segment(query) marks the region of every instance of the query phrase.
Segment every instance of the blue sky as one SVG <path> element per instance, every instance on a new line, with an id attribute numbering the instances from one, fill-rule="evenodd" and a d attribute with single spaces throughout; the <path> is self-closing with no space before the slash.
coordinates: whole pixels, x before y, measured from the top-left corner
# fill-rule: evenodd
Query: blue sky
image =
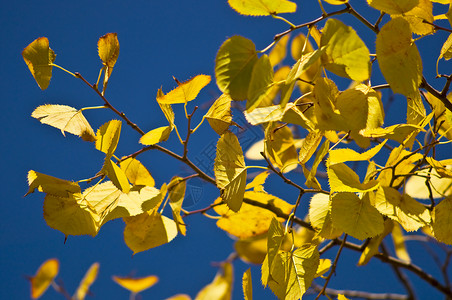
<path id="1" fill-rule="evenodd" d="M 38 37 L 46 36 L 57 55 L 55 63 L 73 72 L 79 72 L 91 82 L 95 81 L 101 66 L 97 51 L 97 39 L 108 32 L 117 32 L 121 49 L 106 95 L 113 104 L 146 131 L 166 124 L 155 100 L 156 91 L 162 86 L 165 93 L 175 87 L 172 75 L 183 81 L 198 74 L 214 75 L 214 61 L 217 50 L 228 37 L 238 34 L 253 40 L 258 49 L 264 49 L 272 40 L 274 35 L 287 29 L 286 23 L 270 18 L 241 17 L 229 7 L 226 0 L 172 1 L 2 1 L 0 12 L 1 63 L 2 139 L 2 173 L 3 191 L 0 227 L 0 299 L 28 299 L 29 287 L 24 276 L 33 274 L 44 260 L 56 256 L 60 261 L 60 278 L 69 292 L 73 293 L 88 267 L 95 262 L 100 262 L 100 274 L 92 289 L 95 299 L 127 299 L 129 293 L 111 280 L 111 275 L 159 276 L 161 282 L 142 294 L 144 299 L 163 299 L 177 293 L 186 293 L 194 297 L 198 291 L 213 279 L 217 270 L 214 263 L 224 261 L 233 250 L 233 241 L 215 225 L 214 221 L 198 215 L 187 217 L 188 233 L 186 237 L 178 237 L 171 243 L 133 256 L 123 241 L 124 223 L 120 220 L 109 222 L 96 237 L 69 237 L 65 245 L 63 234 L 47 226 L 42 214 L 43 194 L 36 193 L 24 198 L 27 189 L 26 174 L 31 169 L 57 177 L 74 180 L 91 177 L 101 168 L 103 156 L 92 145 L 70 135 L 64 138 L 58 130 L 41 124 L 29 116 L 34 108 L 43 104 L 64 104 L 78 108 L 102 104 L 93 92 L 76 79 L 55 68 L 49 88 L 44 92 L 38 88 L 20 54 L 23 48 Z M 403 293 L 403 289 L 388 267 L 374 261 L 366 268 L 355 268 L 359 255 L 345 251 L 330 286 L 334 288 Z M 148 167 L 159 186 L 175 175 L 190 175 L 191 171 L 167 156 L 156 152 L 148 152 L 140 158 Z M 189 156 L 194 160 L 200 159 L 219 138 L 205 123 L 191 139 Z M 426 77 L 432 79 L 435 74 L 434 64 L 446 35 L 438 33 L 438 39 L 426 38 L 420 45 Z M 299 24 L 321 16 L 316 1 L 297 1 L 298 13 L 286 17 L 294 23 Z M 208 206 L 218 195 L 218 190 L 196 179 L 192 184 L 200 194 L 190 210 Z M 138 134 L 124 126 L 117 154 L 126 155 L 139 149 Z M 195 118 L 195 125 L 209 107 L 202 104 L 212 102 L 220 93 L 213 80 L 201 93 L 196 102 L 200 107 Z M 297 191 L 287 188 L 278 178 L 271 178 L 267 190 L 290 202 L 295 203 Z M 94 129 L 116 116 L 108 110 L 94 110 L 85 114 Z M 433 274 L 438 274 L 433 261 L 416 242 L 409 242 L 414 255 L 426 258 L 417 263 Z M 253 266 L 252 270 L 256 299 L 273 299 L 271 292 L 261 288 L 259 267 Z M 234 299 L 242 299 L 241 276 L 249 266 L 236 260 L 235 271 Z M 403 120 L 406 110 L 400 103 L 403 99 L 397 98 L 386 118 L 386 124 L 393 124 L 396 117 Z M 366 28 L 358 27 L 358 33 L 374 53 L 374 36 Z M 166 146 L 180 153 L 182 149 L 173 135 Z M 427 286 L 411 275 L 420 297 Z M 63 299 L 60 295 L 49 289 L 42 299 Z M 252 129 L 251 139 L 263 138 L 263 133 Z M 350 1 L 363 12 L 366 8 L 361 1 Z M 305 180 L 298 172 L 293 177 L 301 182 Z M 372 20 L 376 20 L 378 13 L 374 10 L 370 15 Z M 176 115 L 183 116 L 182 107 L 177 107 Z M 306 205 L 298 213 L 301 218 L 306 212 Z M 384 82 L 377 74 L 374 84 Z M 244 118 L 236 113 L 238 123 Z M 351 17 L 344 17 L 345 22 L 351 22 Z M 327 257 L 335 257 L 335 249 Z"/>

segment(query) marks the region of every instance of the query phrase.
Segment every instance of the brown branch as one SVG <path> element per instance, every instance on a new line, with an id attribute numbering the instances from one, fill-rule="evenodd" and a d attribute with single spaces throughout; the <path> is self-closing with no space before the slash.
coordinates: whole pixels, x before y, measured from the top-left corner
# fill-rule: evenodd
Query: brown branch
<path id="1" fill-rule="evenodd" d="M 326 288 L 324 293 L 330 296 L 336 297 L 340 294 L 350 298 L 360 298 L 370 300 L 409 300 L 408 296 L 404 295 L 388 293 L 372 293 L 360 291 L 348 290 L 339 290 L 328 288 Z M 311 286 L 317 292 L 321 291 L 322 287 L 314 282 Z"/>
<path id="2" fill-rule="evenodd" d="M 185 159 L 187 158 L 188 148 L 188 142 L 191 135 L 193 131 L 191 128 L 191 121 L 194 114 L 198 108 L 198 106 L 195 106 L 194 110 L 192 112 L 188 117 L 187 125 L 188 129 L 187 130 L 187 134 L 186 138 L 183 142 L 184 148 L 182 157 Z"/>
<path id="3" fill-rule="evenodd" d="M 448 110 L 452 112 L 452 104 L 443 93 L 438 91 L 434 88 L 426 81 L 425 77 L 424 76 L 421 84 L 420 87 L 426 90 L 435 97 L 439 99 L 445 106 Z"/>

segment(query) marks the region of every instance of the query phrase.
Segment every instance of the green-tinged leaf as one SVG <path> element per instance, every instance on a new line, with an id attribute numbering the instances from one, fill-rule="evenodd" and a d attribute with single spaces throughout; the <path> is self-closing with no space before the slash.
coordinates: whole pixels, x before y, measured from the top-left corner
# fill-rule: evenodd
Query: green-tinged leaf
<path id="1" fill-rule="evenodd" d="M 289 215 L 293 208 L 293 205 L 291 205 L 285 201 L 269 194 L 261 192 L 247 191 L 244 195 L 244 199 L 251 204 L 245 203 L 243 203 L 239 212 L 233 212 L 224 204 L 215 206 L 214 209 L 216 213 L 220 215 L 220 217 L 217 222 L 217 226 L 232 235 L 242 239 L 256 236 L 267 232 L 273 218 L 277 218 L 277 215 L 269 209 L 277 211 L 285 215 Z M 266 209 L 252 204 L 255 203 L 270 208 Z M 219 203 L 222 198 L 218 198 L 214 203 Z M 285 219 L 278 218 L 279 222 Z"/>
<path id="2" fill-rule="evenodd" d="M 306 137 L 303 141 L 299 154 L 299 163 L 303 164 L 307 163 L 317 149 L 321 141 L 323 136 L 322 132 L 318 131 L 311 131 Z"/>
<path id="3" fill-rule="evenodd" d="M 152 130 L 148 132 L 140 138 L 139 142 L 144 145 L 153 145 L 167 140 L 172 130 L 172 126 L 164 126 Z"/>
<path id="4" fill-rule="evenodd" d="M 134 294 L 141 292 L 151 287 L 156 284 L 159 280 L 157 276 L 152 275 L 144 277 L 138 278 L 126 277 L 112 276 L 113 281 L 114 281 L 121 286 Z"/>
<path id="5" fill-rule="evenodd" d="M 52 64 L 54 61 L 56 56 L 53 50 L 49 46 L 49 40 L 45 37 L 40 37 L 31 43 L 22 51 L 22 55 L 25 62 L 40 88 L 44 90 L 48 87 L 52 76 Z"/>
<path id="6" fill-rule="evenodd" d="M 375 190 L 379 187 L 379 182 L 376 180 L 371 180 L 365 183 L 361 183 L 359 177 L 353 170 L 343 163 L 333 164 L 335 165 L 327 164 L 327 170 L 329 185 L 330 183 L 331 192 L 363 192 Z"/>
<path id="7" fill-rule="evenodd" d="M 257 16 L 266 16 L 274 14 L 288 13 L 292 13 L 296 11 L 297 5 L 293 2 L 286 0 L 228 0 L 229 5 L 237 12 L 242 15 Z"/>
<path id="8" fill-rule="evenodd" d="M 309 70 L 311 70 L 318 64 L 322 54 L 326 51 L 326 46 L 319 49 L 302 55 L 297 61 L 291 69 L 286 79 L 286 83 L 291 83 L 299 78 L 303 78 L 302 75 Z M 314 73 L 309 75 L 315 75 Z"/>
<path id="9" fill-rule="evenodd" d="M 122 169 L 130 182 L 134 185 L 141 185 L 145 186 L 154 187 L 155 182 L 149 171 L 147 169 L 140 161 L 132 157 L 121 161 L 120 164 L 121 169 Z"/>
<path id="10" fill-rule="evenodd" d="M 321 46 L 326 46 L 325 52 L 322 56 L 322 63 L 326 69 L 334 73 L 339 76 L 349 78 L 355 81 L 360 82 L 367 80 L 370 76 L 370 53 L 364 42 L 358 36 L 353 28 L 345 25 L 341 21 L 333 19 L 328 19 L 322 33 L 321 42 Z"/>
<path id="11" fill-rule="evenodd" d="M 385 144 L 387 140 L 385 140 L 373 148 L 363 153 L 359 153 L 353 150 L 348 148 L 330 150 L 329 155 L 329 164 L 332 165 L 339 163 L 347 162 L 352 161 L 367 161 L 373 158 L 382 148 Z"/>
<path id="12" fill-rule="evenodd" d="M 432 227 L 434 235 L 437 240 L 452 246 L 452 222 L 450 221 L 452 218 L 452 197 L 447 197 L 440 202 L 440 203 L 436 205 L 432 213 Z"/>
<path id="13" fill-rule="evenodd" d="M 405 13 L 396 15 L 392 15 L 393 18 L 398 16 L 402 17 L 409 22 L 412 32 L 419 35 L 423 35 L 432 34 L 435 30 L 434 26 L 430 25 L 434 22 L 433 10 L 433 6 L 431 0 L 415 0 L 420 2 L 413 8 L 409 11 Z"/>
<path id="14" fill-rule="evenodd" d="M 59 262 L 56 258 L 52 258 L 47 260 L 41 264 L 34 276 L 30 278 L 31 290 L 31 298 L 36 299 L 40 298 L 45 292 L 58 274 L 59 272 Z"/>
<path id="15" fill-rule="evenodd" d="M 290 172 L 295 169 L 298 165 L 298 155 L 292 133 L 291 129 L 287 126 L 282 126 L 276 123 L 274 123 L 266 128 L 265 135 L 265 143 L 264 152 L 271 161 L 277 167 L 284 173 Z"/>
<path id="16" fill-rule="evenodd" d="M 99 269 L 99 263 L 95 262 L 97 263 L 92 264 L 81 281 L 72 299 L 75 300 L 83 300 L 89 292 L 89 287 L 93 284 L 97 277 Z"/>
<path id="17" fill-rule="evenodd" d="M 310 171 L 309 172 L 303 164 L 303 171 L 306 178 L 306 180 L 305 184 L 309 187 L 317 189 L 321 189 L 320 183 L 318 181 L 316 177 L 317 169 L 320 164 L 325 156 L 328 152 L 330 143 L 327 139 L 325 141 L 320 148 L 315 157 L 314 162 L 312 166 Z"/>
<path id="18" fill-rule="evenodd" d="M 384 128 L 364 129 L 359 131 L 359 134 L 365 137 L 389 139 L 394 140 L 402 144 L 408 136 L 414 132 L 424 130 L 420 126 L 412 124 L 397 124 Z"/>
<path id="19" fill-rule="evenodd" d="M 270 278 L 273 263 L 274 259 L 278 256 L 278 253 L 283 242 L 284 236 L 284 231 L 282 227 L 280 222 L 275 218 L 273 218 L 270 224 L 267 235 L 267 255 L 262 266 L 262 275 L 261 279 L 264 287 L 267 287 L 268 282 Z"/>
<path id="20" fill-rule="evenodd" d="M 355 193 L 343 192 L 345 193 L 338 193 L 332 196 L 331 217 L 332 215 L 333 226 L 358 239 L 362 240 L 376 236 L 382 233 L 384 229 L 384 221 L 377 209 L 370 204 L 368 193 L 365 194 L 361 200 Z"/>
<path id="21" fill-rule="evenodd" d="M 314 110 L 317 121 L 318 122 L 317 127 L 323 130 L 347 130 L 346 123 L 344 119 L 340 114 L 339 110 L 335 106 L 336 99 L 339 94 L 337 87 L 333 81 L 329 79 L 320 77 L 316 80 L 313 92 L 314 96 Z"/>
<path id="22" fill-rule="evenodd" d="M 247 102 L 246 107 L 248 111 L 251 111 L 258 106 L 261 102 L 266 96 L 270 89 L 273 82 L 273 77 L 274 75 L 272 66 L 270 60 L 268 56 L 264 54 L 255 63 L 251 75 L 248 91 Z"/>
<path id="23" fill-rule="evenodd" d="M 243 275 L 242 282 L 242 286 L 245 300 L 251 300 L 253 299 L 252 292 L 252 282 L 251 271 L 249 267 L 244 273 Z"/>
<path id="24" fill-rule="evenodd" d="M 270 278 L 269 285 L 274 294 L 280 299 L 301 299 L 301 298 L 310 286 L 316 274 L 319 264 L 319 254 L 316 246 L 311 244 L 304 244 L 303 246 L 292 252 L 280 251 L 274 260 Z"/>
<path id="25" fill-rule="evenodd" d="M 321 237 L 329 239 L 333 239 L 339 237 L 343 232 L 334 227 L 332 222 L 331 215 L 331 206 L 330 199 L 329 195 L 323 194 L 315 194 L 311 199 L 309 209 L 309 219 L 313 227 L 316 231 Z"/>
<path id="26" fill-rule="evenodd" d="M 249 86 L 254 65 L 258 59 L 254 43 L 250 40 L 240 36 L 233 36 L 224 42 L 221 46 L 216 57 L 215 72 L 217 85 L 222 92 L 230 95 L 232 100 L 243 100 L 247 99 Z"/>
<path id="27" fill-rule="evenodd" d="M 52 228 L 60 231 L 66 235 L 87 235 L 96 236 L 97 233 L 100 227 L 100 218 L 85 199 L 79 194 L 71 194 L 65 197 L 61 197 L 49 194 L 47 194 L 44 201 L 44 218 L 48 226 Z"/>
<path id="28" fill-rule="evenodd" d="M 172 178 L 172 179 L 168 186 L 169 192 L 169 201 L 172 211 L 173 219 L 176 223 L 178 231 L 185 236 L 186 234 L 186 226 L 180 214 L 186 190 L 186 181 L 181 178 L 176 176 Z"/>
<path id="29" fill-rule="evenodd" d="M 56 196 L 66 197 L 72 194 L 79 193 L 81 192 L 80 186 L 75 182 L 65 180 L 54 177 L 40 173 L 30 170 L 27 177 L 28 181 L 29 189 L 26 195 L 33 193 L 37 188 L 39 192 L 42 192 Z"/>
<path id="30" fill-rule="evenodd" d="M 162 201 L 164 192 L 153 187 L 133 186 L 127 194 L 126 194 L 119 190 L 112 182 L 108 181 L 86 189 L 83 193 L 83 197 L 101 219 L 102 224 L 104 224 L 108 221 L 113 219 L 138 215 L 155 207 Z"/>
<path id="31" fill-rule="evenodd" d="M 279 64 L 285 59 L 287 52 L 287 44 L 290 38 L 290 34 L 286 34 L 288 35 L 285 35 L 281 38 L 279 40 L 274 46 L 268 56 L 271 64 L 273 67 Z"/>
<path id="32" fill-rule="evenodd" d="M 92 128 L 82 113 L 82 111 L 65 105 L 41 105 L 35 109 L 31 115 L 34 118 L 38 119 L 41 123 L 49 125 L 54 127 L 60 129 L 63 135 L 67 132 L 79 136 L 84 140 L 92 142 L 95 141 L 95 135 Z"/>
<path id="33" fill-rule="evenodd" d="M 100 127 L 97 132 L 96 137 L 96 141 L 95 145 L 98 150 L 106 153 L 106 159 L 110 159 L 116 149 L 119 140 L 121 129 L 121 125 L 122 125 L 121 121 L 117 120 L 111 120 Z"/>
<path id="34" fill-rule="evenodd" d="M 169 104 L 186 103 L 195 99 L 203 87 L 210 83 L 211 79 L 210 75 L 198 75 L 185 82 L 181 83 L 178 82 L 178 87 L 169 92 L 161 97 L 157 97 L 157 101 L 162 104 Z"/>
<path id="35" fill-rule="evenodd" d="M 400 14 L 405 13 L 411 10 L 418 5 L 419 1 L 420 0 L 367 0 L 368 4 L 372 7 L 388 14 Z"/>
<path id="36" fill-rule="evenodd" d="M 398 258 L 407 262 L 411 262 L 411 260 L 405 244 L 405 239 L 400 226 L 399 224 L 395 224 L 392 231 L 392 237 L 394 244 L 394 248 L 396 255 Z"/>
<path id="37" fill-rule="evenodd" d="M 233 133 L 226 131 L 220 138 L 217 144 L 217 150 L 214 167 L 216 183 L 218 188 L 220 188 L 222 193 L 222 198 L 231 210 L 237 212 L 241 207 L 246 184 L 246 168 L 243 153 L 237 138 Z"/>
<path id="38" fill-rule="evenodd" d="M 231 103 L 232 99 L 227 94 L 222 94 L 212 105 L 209 110 L 206 114 L 205 117 L 208 121 L 213 130 L 218 134 L 221 135 L 227 130 L 232 123 Z"/>
<path id="39" fill-rule="evenodd" d="M 252 181 L 253 182 L 248 183 L 245 188 L 246 190 L 253 189 L 255 193 L 256 192 L 265 192 L 263 186 L 266 180 L 269 175 L 269 172 L 267 171 L 263 171 L 265 172 L 260 173 L 256 176 L 254 178 Z"/>
<path id="40" fill-rule="evenodd" d="M 172 220 L 158 213 L 156 209 L 146 212 L 136 216 L 128 217 L 123 219 L 126 224 L 124 231 L 124 239 L 127 246 L 132 250 L 134 254 L 168 243 L 176 237 L 178 232 L 176 223 Z"/>
<path id="41" fill-rule="evenodd" d="M 122 192 L 127 193 L 130 191 L 130 185 L 126 176 L 125 172 L 110 159 L 107 159 L 104 165 L 102 170 L 116 187 L 122 191 Z"/>
<path id="42" fill-rule="evenodd" d="M 376 45 L 376 52 L 380 69 L 391 88 L 394 92 L 409 96 L 416 92 L 422 81 L 422 60 L 415 44 L 412 40 L 410 25 L 405 19 L 399 17 L 393 19 L 383 26 L 377 36 Z"/>
<path id="43" fill-rule="evenodd" d="M 380 245 L 383 240 L 392 230 L 394 226 L 394 224 L 392 220 L 388 219 L 384 221 L 384 229 L 383 233 L 378 235 L 375 237 L 371 238 L 369 242 L 363 251 L 360 257 L 357 265 L 362 266 L 367 265 L 370 260 L 375 254 L 379 253 L 379 249 Z"/>
<path id="44" fill-rule="evenodd" d="M 379 212 L 384 215 L 400 223 L 406 231 L 415 231 L 431 222 L 431 218 L 429 210 L 423 205 L 415 200 L 407 194 L 402 195 L 396 190 L 390 187 L 380 187 L 377 192 L 374 205 Z"/>
<path id="45" fill-rule="evenodd" d="M 213 281 L 202 289 L 196 296 L 195 300 L 231 300 L 233 277 L 233 265 L 230 263 L 224 263 L 221 270 L 219 270 Z"/>

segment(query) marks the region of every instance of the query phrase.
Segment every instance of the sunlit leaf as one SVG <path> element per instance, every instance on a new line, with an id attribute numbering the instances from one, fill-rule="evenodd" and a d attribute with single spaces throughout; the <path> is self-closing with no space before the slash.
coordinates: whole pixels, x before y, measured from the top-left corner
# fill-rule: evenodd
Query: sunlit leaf
<path id="1" fill-rule="evenodd" d="M 236 100 L 245 100 L 248 96 L 248 90 L 254 65 L 258 59 L 254 43 L 250 40 L 240 36 L 233 36 L 224 42 L 221 46 L 216 56 L 215 73 L 217 85 L 222 92 L 230 95 L 231 99 Z"/>
<path id="2" fill-rule="evenodd" d="M 365 137 L 378 138 L 389 139 L 397 141 L 397 142 L 402 143 L 412 132 L 424 130 L 419 126 L 411 124 L 397 124 L 384 128 L 364 129 L 359 131 L 360 134 Z"/>
<path id="3" fill-rule="evenodd" d="M 184 235 L 186 235 L 186 226 L 180 214 L 186 190 L 186 181 L 181 178 L 176 176 L 172 178 L 172 179 L 168 186 L 169 192 L 169 201 L 172 211 L 173 219 L 176 223 L 178 231 L 179 232 Z"/>
<path id="4" fill-rule="evenodd" d="M 257 107 L 267 94 L 273 82 L 273 69 L 268 56 L 264 55 L 258 59 L 254 65 L 251 75 L 250 84 L 249 84 L 246 108 L 250 111 Z"/>
<path id="5" fill-rule="evenodd" d="M 447 197 L 440 202 L 440 203 L 436 205 L 432 213 L 432 227 L 434 235 L 438 241 L 440 241 L 449 245 L 452 245 L 452 222 L 450 221 L 452 218 L 452 197 Z"/>
<path id="6" fill-rule="evenodd" d="M 112 276 L 112 279 L 118 284 L 122 287 L 132 292 L 133 293 L 138 293 L 143 291 L 151 287 L 156 284 L 159 280 L 157 276 L 151 275 L 150 276 L 139 278 L 126 277 Z"/>
<path id="7" fill-rule="evenodd" d="M 434 32 L 434 26 L 429 25 L 434 22 L 433 11 L 433 6 L 431 0 L 417 0 L 412 2 L 420 2 L 412 9 L 405 13 L 396 15 L 392 15 L 392 17 L 396 17 L 400 16 L 409 22 L 412 32 L 419 35 L 425 35 L 430 34 Z"/>
<path id="8" fill-rule="evenodd" d="M 415 163 L 423 159 L 423 155 L 419 153 L 413 153 L 409 151 L 403 149 L 403 144 L 398 147 L 393 149 L 386 163 L 385 168 L 378 177 L 378 181 L 380 182 L 381 186 L 396 186 L 405 180 L 405 176 L 398 176 L 411 173 L 415 167 Z M 393 170 L 389 167 L 395 166 Z"/>
<path id="9" fill-rule="evenodd" d="M 155 182 L 149 171 L 147 169 L 140 161 L 132 157 L 121 161 L 120 164 L 121 169 L 122 169 L 130 182 L 134 185 L 142 185 L 152 187 L 154 188 Z"/>
<path id="10" fill-rule="evenodd" d="M 367 0 L 368 4 L 372 7 L 388 14 L 401 14 L 409 11 L 418 5 L 419 1 L 420 0 Z"/>
<path id="11" fill-rule="evenodd" d="M 262 265 L 262 274 L 261 278 L 263 286 L 266 288 L 271 277 L 272 266 L 274 261 L 277 256 L 283 242 L 284 236 L 284 231 L 279 221 L 275 217 L 271 221 L 270 226 L 268 230 L 267 237 L 267 254 L 264 261 Z"/>
<path id="12" fill-rule="evenodd" d="M 228 0 L 229 5 L 236 11 L 242 15 L 257 16 L 266 16 L 274 14 L 287 13 L 291 13 L 296 11 L 297 5 L 293 2 L 286 0 Z"/>
<path id="13" fill-rule="evenodd" d="M 357 265 L 359 266 L 363 266 L 368 264 L 368 263 L 375 254 L 379 253 L 380 245 L 383 240 L 392 230 L 394 226 L 394 222 L 392 220 L 388 219 L 384 221 L 384 229 L 383 233 L 380 234 L 375 237 L 371 238 L 368 244 L 367 244 L 360 257 Z"/>
<path id="14" fill-rule="evenodd" d="M 295 145 L 292 132 L 288 126 L 282 126 L 278 123 L 274 123 L 267 127 L 265 133 L 265 153 L 275 165 L 277 167 L 284 173 L 290 172 L 295 169 L 298 165 L 298 154 Z"/>
<path id="15" fill-rule="evenodd" d="M 376 52 L 380 69 L 391 88 L 395 93 L 399 93 L 408 96 L 416 92 L 422 81 L 422 61 L 415 43 L 412 41 L 410 25 L 405 19 L 399 17 L 393 19 L 383 26 L 377 36 L 376 45 Z"/>
<path id="16" fill-rule="evenodd" d="M 249 267 L 247 270 L 247 271 L 244 272 L 242 280 L 242 286 L 245 300 L 251 300 L 253 299 L 252 294 L 252 282 L 251 271 Z"/>
<path id="17" fill-rule="evenodd" d="M 189 295 L 185 294 L 178 294 L 176 295 L 175 295 L 169 298 L 164 299 L 166 300 L 191 300 L 191 297 Z"/>
<path id="18" fill-rule="evenodd" d="M 261 173 L 254 177 L 253 181 L 247 184 L 245 188 L 246 190 L 253 189 L 255 193 L 256 192 L 264 192 L 264 188 L 263 186 L 266 180 L 269 175 L 269 171 L 265 171 Z"/>
<path id="19" fill-rule="evenodd" d="M 305 165 L 302 165 L 303 169 L 303 172 L 306 178 L 306 180 L 305 184 L 309 187 L 319 189 L 321 189 L 320 183 L 318 181 L 316 177 L 317 169 L 320 163 L 321 163 L 328 152 L 330 141 L 326 140 L 317 152 L 312 166 L 310 172 L 306 169 Z"/>
<path id="20" fill-rule="evenodd" d="M 195 99 L 203 87 L 210 83 L 211 79 L 210 75 L 198 75 L 183 83 L 178 83 L 178 87 L 177 87 L 163 96 L 157 98 L 157 101 L 162 104 L 169 104 L 186 103 Z"/>
<path id="21" fill-rule="evenodd" d="M 226 94 L 222 94 L 212 105 L 208 111 L 205 116 L 213 130 L 218 134 L 221 135 L 227 130 L 232 123 L 231 104 L 232 99 Z"/>
<path id="22" fill-rule="evenodd" d="M 233 133 L 226 131 L 220 138 L 217 144 L 217 150 L 214 167 L 216 183 L 218 188 L 220 188 L 222 192 L 222 198 L 231 210 L 237 212 L 241 207 L 246 184 L 246 175 L 247 173 L 243 153 L 237 138 Z"/>
<path id="23" fill-rule="evenodd" d="M 56 258 L 52 258 L 45 261 L 41 265 L 34 276 L 30 278 L 31 288 L 31 298 L 36 299 L 40 298 L 45 292 L 58 274 L 59 270 L 59 262 Z"/>
<path id="24" fill-rule="evenodd" d="M 331 150 L 329 153 L 329 161 L 330 165 L 351 161 L 364 161 L 372 159 L 382 148 L 386 144 L 386 140 L 373 148 L 363 153 L 359 153 L 349 148 L 337 149 Z"/>
<path id="25" fill-rule="evenodd" d="M 78 183 L 61 179 L 30 170 L 28 173 L 28 178 L 29 190 L 25 196 L 34 192 L 37 188 L 38 191 L 57 196 L 65 197 L 71 194 L 80 193 L 81 191 L 80 187 Z"/>
<path id="26" fill-rule="evenodd" d="M 392 231 L 392 237 L 394 244 L 394 249 L 396 254 L 399 259 L 409 262 L 411 262 L 411 260 L 408 252 L 406 247 L 405 240 L 401 228 L 398 224 L 395 224 Z"/>
<path id="27" fill-rule="evenodd" d="M 216 223 L 218 227 L 239 238 L 248 238 L 265 233 L 270 226 L 272 219 L 277 217 L 275 213 L 268 209 L 272 208 L 288 215 L 294 207 L 285 201 L 267 193 L 248 191 L 244 193 L 244 197 L 247 201 L 254 202 L 269 208 L 267 209 L 254 205 L 243 203 L 239 212 L 234 212 L 228 209 L 227 205 L 219 205 L 214 207 L 214 210 L 221 216 Z M 220 198 L 215 201 L 215 203 L 219 203 Z M 283 221 L 284 220 L 278 217 L 279 221 Z"/>
<path id="28" fill-rule="evenodd" d="M 321 276 L 327 272 L 328 272 L 332 265 L 332 263 L 330 259 L 320 259 L 319 261 L 319 265 L 316 272 L 315 276 L 316 278 Z"/>
<path id="29" fill-rule="evenodd" d="M 100 58 L 105 66 L 107 66 L 108 77 L 110 76 L 113 68 L 118 58 L 120 49 L 119 42 L 117 37 L 117 33 L 108 33 L 99 38 L 97 45 L 98 47 L 98 53 Z"/>
<path id="30" fill-rule="evenodd" d="M 127 217 L 123 219 L 126 224 L 124 232 L 124 239 L 127 246 L 132 250 L 134 254 L 168 243 L 176 237 L 178 232 L 176 223 L 172 220 L 162 215 L 155 210 L 151 210 L 151 211 L 143 213 L 139 215 L 131 217 Z"/>
<path id="31" fill-rule="evenodd" d="M 89 292 L 89 287 L 93 284 L 97 277 L 99 269 L 99 263 L 95 262 L 97 263 L 92 264 L 81 281 L 73 297 L 73 300 L 83 300 Z"/>
<path id="32" fill-rule="evenodd" d="M 435 199 L 444 197 L 452 194 L 452 178 L 440 178 L 439 174 L 434 169 L 430 172 L 427 170 L 423 170 L 416 173 L 421 176 L 412 175 L 407 181 L 406 186 L 406 193 L 412 197 L 420 199 L 429 199 L 431 195 L 431 197 Z M 430 176 L 430 180 L 431 194 L 427 186 L 425 176 Z"/>
<path id="33" fill-rule="evenodd" d="M 362 192 L 375 190 L 379 187 L 379 182 L 375 180 L 370 181 L 365 183 L 361 183 L 359 177 L 353 170 L 343 163 L 339 163 L 334 165 L 328 164 L 327 169 L 328 178 L 331 190 L 331 192 Z"/>
<path id="34" fill-rule="evenodd" d="M 309 219 L 313 227 L 321 237 L 332 239 L 339 237 L 342 233 L 342 231 L 334 227 L 332 222 L 331 215 L 331 206 L 330 199 L 329 195 L 323 194 L 315 194 L 311 199 L 309 207 Z"/>
<path id="35" fill-rule="evenodd" d="M 333 19 L 328 19 L 322 33 L 321 42 L 321 46 L 326 46 L 325 52 L 322 56 L 322 63 L 326 69 L 340 76 L 348 78 L 360 82 L 367 80 L 370 76 L 370 66 L 369 51 L 364 42 L 358 36 L 353 28 L 345 25 L 341 21 Z"/>
<path id="36" fill-rule="evenodd" d="M 287 44 L 289 40 L 290 36 L 290 34 L 286 34 L 288 35 L 285 35 L 281 38 L 279 40 L 274 46 L 268 56 L 271 64 L 271 66 L 275 66 L 279 64 L 283 61 L 286 56 L 287 50 Z"/>
<path id="37" fill-rule="evenodd" d="M 144 145 L 153 145 L 167 140 L 172 130 L 171 126 L 162 126 L 164 127 L 159 127 L 148 132 L 140 138 L 139 142 Z"/>
<path id="38" fill-rule="evenodd" d="M 112 120 L 102 125 L 97 131 L 96 138 L 96 143 L 95 145 L 98 150 L 106 153 L 107 160 L 108 158 L 109 160 L 115 151 L 118 144 L 121 130 L 121 125 L 122 125 L 121 121 L 117 120 Z"/>
<path id="39" fill-rule="evenodd" d="M 196 296 L 195 300 L 227 300 L 231 299 L 232 288 L 233 276 L 233 268 L 232 264 L 228 263 L 224 263 L 221 270 L 219 270 L 213 281 L 202 289 Z"/>
<path id="40" fill-rule="evenodd" d="M 291 69 L 286 79 L 286 82 L 289 83 L 294 81 L 299 78 L 303 78 L 302 75 L 311 70 L 315 68 L 317 64 L 319 64 L 321 56 L 325 51 L 327 47 L 323 47 L 319 49 L 302 55 L 297 61 Z"/>
<path id="41" fill-rule="evenodd" d="M 349 0 L 323 0 L 326 2 L 332 5 L 341 5 L 349 2 L 347 1 Z"/>
<path id="42" fill-rule="evenodd" d="M 382 233 L 384 229 L 384 221 L 377 209 L 370 204 L 369 198 L 364 196 L 361 200 L 355 193 L 346 192 L 342 193 L 338 193 L 332 196 L 332 203 L 331 214 L 333 222 L 333 226 L 358 239 L 362 240 L 367 238 L 374 237 Z"/>
<path id="43" fill-rule="evenodd" d="M 85 140 L 90 142 L 95 141 L 95 135 L 93 130 L 81 111 L 66 105 L 41 105 L 34 110 L 31 116 L 37 119 L 43 124 L 47 124 L 56 128 L 60 129 L 63 135 L 67 132 L 78 136 Z"/>
<path id="44" fill-rule="evenodd" d="M 44 90 L 48 87 L 52 76 L 52 64 L 54 61 L 56 56 L 53 50 L 49 46 L 49 40 L 45 37 L 40 37 L 31 43 L 22 51 L 22 55 L 25 62 L 40 88 Z"/>
<path id="45" fill-rule="evenodd" d="M 240 239 L 235 242 L 234 248 L 240 258 L 247 263 L 259 264 L 263 263 L 267 253 L 267 237 L 266 232 L 265 234 L 246 239 Z"/>
<path id="46" fill-rule="evenodd" d="M 443 45 L 438 59 L 439 61 L 442 57 L 443 58 L 446 60 L 448 60 L 452 58 L 452 34 L 450 34 L 446 41 Z"/>
<path id="47" fill-rule="evenodd" d="M 109 159 L 107 159 L 103 167 L 103 171 L 115 186 L 119 189 L 125 193 L 128 193 L 130 190 L 130 185 L 128 181 L 127 177 L 124 171 L 117 165 L 112 161 Z"/>

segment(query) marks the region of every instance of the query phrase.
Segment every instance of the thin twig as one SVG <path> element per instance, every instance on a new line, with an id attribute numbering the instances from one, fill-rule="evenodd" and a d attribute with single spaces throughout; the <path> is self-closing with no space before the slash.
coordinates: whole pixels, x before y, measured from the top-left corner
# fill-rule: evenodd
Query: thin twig
<path id="1" fill-rule="evenodd" d="M 408 300 L 408 296 L 404 295 L 389 293 L 371 293 L 362 291 L 348 290 L 339 290 L 328 288 L 325 289 L 325 294 L 330 295 L 328 296 L 336 297 L 340 294 L 352 299 L 359 298 L 370 300 Z M 313 282 L 311 286 L 316 292 L 320 292 L 323 287 Z"/>

